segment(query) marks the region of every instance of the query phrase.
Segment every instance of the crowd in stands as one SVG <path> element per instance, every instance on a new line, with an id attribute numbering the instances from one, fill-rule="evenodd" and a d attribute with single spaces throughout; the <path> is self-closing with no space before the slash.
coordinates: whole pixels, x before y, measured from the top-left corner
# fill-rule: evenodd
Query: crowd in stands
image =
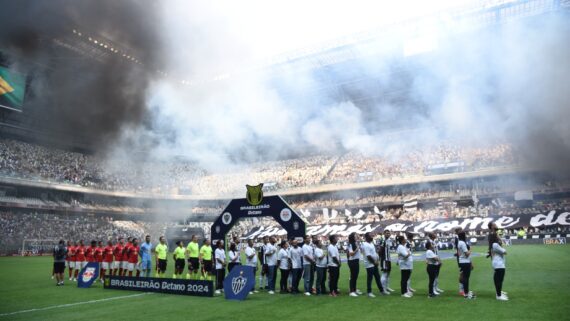
<path id="1" fill-rule="evenodd" d="M 69 240 L 78 240 L 82 239 L 88 242 L 92 240 L 115 240 L 119 237 L 133 236 L 140 237 L 149 234 L 156 239 L 165 233 L 165 229 L 176 223 L 120 220 L 113 220 L 113 218 L 93 215 L 73 216 L 42 213 L 17 213 L 3 210 L 0 214 L 0 251 L 13 251 L 22 247 L 24 240 L 34 240 L 38 244 L 45 244 L 50 249 L 54 240 L 64 239 Z"/>
<path id="2" fill-rule="evenodd" d="M 355 182 L 365 180 L 378 180 L 397 177 L 413 176 L 426 174 L 431 165 L 443 165 L 458 162 L 463 162 L 462 167 L 473 169 L 517 164 L 517 160 L 510 144 L 497 144 L 479 148 L 464 147 L 450 143 L 413 150 L 393 155 L 369 156 L 354 152 L 348 153 L 341 157 L 330 174 L 326 177 L 326 182 L 337 183 Z"/>
<path id="3" fill-rule="evenodd" d="M 106 160 L 90 155 L 50 148 L 9 139 L 0 139 L 0 176 L 5 176 L 78 185 L 95 189 L 163 194 L 231 195 L 242 194 L 246 183 L 253 184 L 264 181 L 265 190 L 286 190 L 294 188 L 303 188 L 330 183 L 339 184 L 357 182 L 363 180 L 379 180 L 416 175 L 426 175 L 430 165 L 447 164 L 451 162 L 462 162 L 462 169 L 467 170 L 517 164 L 517 159 L 510 144 L 495 144 L 475 148 L 462 147 L 452 142 L 435 146 L 426 146 L 420 149 L 402 148 L 405 152 L 391 153 L 369 156 L 354 152 L 350 152 L 342 156 L 322 155 L 293 159 L 250 164 L 246 166 L 235 166 L 224 171 L 213 173 L 207 171 L 190 161 L 182 159 L 174 159 L 166 161 L 137 161 L 118 157 Z"/>

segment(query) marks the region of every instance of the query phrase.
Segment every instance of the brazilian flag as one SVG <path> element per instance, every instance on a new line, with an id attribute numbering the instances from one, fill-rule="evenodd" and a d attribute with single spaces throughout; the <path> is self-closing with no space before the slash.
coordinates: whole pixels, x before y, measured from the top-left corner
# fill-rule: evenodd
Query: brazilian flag
<path id="1" fill-rule="evenodd" d="M 18 111 L 22 111 L 25 93 L 25 76 L 19 73 L 10 71 L 9 69 L 0 66 L 0 107 L 10 108 Z"/>

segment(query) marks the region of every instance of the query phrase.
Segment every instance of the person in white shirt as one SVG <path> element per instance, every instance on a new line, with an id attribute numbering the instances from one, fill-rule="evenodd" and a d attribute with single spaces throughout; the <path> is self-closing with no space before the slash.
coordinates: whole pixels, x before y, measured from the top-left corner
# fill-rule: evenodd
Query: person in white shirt
<path id="1" fill-rule="evenodd" d="M 410 250 L 406 246 L 407 241 L 403 235 L 399 235 L 397 238 L 398 245 L 396 251 L 398 255 L 398 264 L 400 268 L 401 272 L 401 293 L 402 297 L 411 298 L 413 294 L 408 291 L 408 280 L 410 279 L 413 267 L 413 258 Z"/>
<path id="2" fill-rule="evenodd" d="M 322 249 L 322 241 L 317 239 L 314 244 L 315 248 L 316 272 L 316 285 L 315 283 L 316 291 L 316 295 L 326 294 L 327 292 L 325 284 L 326 282 L 327 260 L 327 257 Z"/>
<path id="3" fill-rule="evenodd" d="M 376 249 L 373 243 L 373 236 L 369 233 L 365 233 L 364 237 L 365 241 L 362 245 L 362 250 L 364 258 L 364 265 L 366 269 L 367 275 L 367 295 L 372 298 L 376 296 L 372 292 L 372 280 L 374 279 L 379 290 L 381 294 L 385 295 L 390 294 L 383 287 L 382 285 L 378 268 L 379 264 L 379 257 L 376 251 Z"/>
<path id="4" fill-rule="evenodd" d="M 337 244 L 338 240 L 336 235 L 332 235 L 328 237 L 330 242 L 327 249 L 328 253 L 327 254 L 329 273 L 329 284 L 330 296 L 335 297 L 339 295 L 338 286 L 338 282 L 341 264 L 339 250 L 338 252 Z"/>
<path id="5" fill-rule="evenodd" d="M 436 267 L 434 285 L 434 294 L 438 295 L 444 292 L 444 290 L 440 289 L 439 286 L 439 274 L 441 269 L 442 263 L 440 259 L 439 264 L 436 265 Z M 426 242 L 426 249 L 427 247 L 427 243 L 431 243 L 433 247 L 432 251 L 433 251 L 436 256 L 439 256 L 438 250 L 437 239 L 437 235 L 433 232 L 428 234 L 428 238 Z"/>
<path id="6" fill-rule="evenodd" d="M 265 251 L 264 253 L 265 257 L 265 261 L 267 265 L 268 290 L 268 294 L 274 294 L 275 288 L 276 271 L 277 257 L 277 247 L 275 246 L 276 240 L 273 236 L 269 238 L 269 243 L 265 245 Z"/>
<path id="7" fill-rule="evenodd" d="M 235 243 L 231 243 L 233 244 L 230 244 L 230 248 L 228 254 L 229 258 L 228 265 L 228 274 L 236 265 L 241 265 L 240 258 L 241 257 L 240 253 L 237 249 L 237 247 Z"/>
<path id="8" fill-rule="evenodd" d="M 304 288 L 306 296 L 310 296 L 312 289 L 311 279 L 312 269 L 312 265 L 315 261 L 314 259 L 313 248 L 311 245 L 311 236 L 305 236 L 304 243 L 302 247 L 303 255 L 303 270 Z"/>
<path id="9" fill-rule="evenodd" d="M 291 272 L 292 276 L 291 293 L 294 294 L 298 294 L 299 290 L 298 288 L 302 272 L 302 261 L 303 253 L 302 249 L 298 245 L 298 241 L 293 239 L 291 242 L 292 247 L 290 249 L 290 255 L 292 266 Z"/>
<path id="10" fill-rule="evenodd" d="M 496 293 L 496 299 L 503 301 L 508 301 L 509 299 L 506 293 L 502 291 L 502 287 L 504 279 L 506 267 L 505 256 L 508 252 L 501 246 L 504 244 L 496 232 L 494 233 L 490 233 L 489 238 L 489 251 L 491 255 L 492 259 L 492 266 L 494 270 L 494 281 Z"/>
<path id="11" fill-rule="evenodd" d="M 216 289 L 215 293 L 220 294 L 223 290 L 223 281 L 225 276 L 226 257 L 223 242 L 224 241 L 218 240 L 216 244 L 216 249 L 214 255 L 215 259 L 216 277 Z"/>
<path id="12" fill-rule="evenodd" d="M 287 281 L 290 273 L 291 265 L 289 254 L 287 241 L 283 240 L 280 245 L 280 249 L 278 253 L 277 259 L 277 263 L 281 272 L 280 287 L 280 293 L 283 294 L 288 292 Z"/>
<path id="13" fill-rule="evenodd" d="M 469 290 L 469 284 L 470 276 L 472 268 L 471 256 L 471 252 L 466 242 L 466 232 L 462 231 L 458 233 L 458 243 L 457 248 L 459 264 L 462 278 L 462 282 L 464 293 L 464 297 L 467 299 L 473 299 L 476 297 L 474 293 Z"/>
<path id="14" fill-rule="evenodd" d="M 255 290 L 255 276 L 257 269 L 257 255 L 256 251 L 254 247 L 253 239 L 249 239 L 248 241 L 248 245 L 245 250 L 246 262 L 245 266 L 249 266 L 253 268 L 254 282 L 253 287 L 250 292 L 250 294 L 259 292 Z"/>
<path id="15" fill-rule="evenodd" d="M 348 237 L 348 243 L 346 249 L 347 257 L 347 261 L 350 272 L 349 285 L 349 296 L 353 297 L 357 297 L 358 295 L 356 286 L 359 273 L 361 255 L 360 246 L 358 243 L 358 235 L 353 231 Z"/>
<path id="16" fill-rule="evenodd" d="M 428 278 L 429 279 L 428 286 L 428 297 L 431 298 L 435 297 L 440 293 L 435 291 L 435 287 L 434 285 L 437 274 L 438 267 L 441 261 L 437 255 L 434 250 L 434 243 L 428 241 L 426 244 L 426 258 Z"/>
<path id="17" fill-rule="evenodd" d="M 415 235 L 414 234 L 410 232 L 406 232 L 406 237 L 407 241 L 406 246 L 411 253 L 412 253 L 415 246 L 414 240 L 413 239 Z M 415 288 L 414 290 L 411 286 L 411 277 L 408 281 L 408 292 L 413 293 L 415 292 Z"/>

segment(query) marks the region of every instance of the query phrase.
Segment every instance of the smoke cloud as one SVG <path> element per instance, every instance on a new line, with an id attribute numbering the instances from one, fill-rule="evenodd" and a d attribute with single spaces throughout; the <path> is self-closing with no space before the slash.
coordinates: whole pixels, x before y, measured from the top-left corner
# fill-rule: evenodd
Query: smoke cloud
<path id="1" fill-rule="evenodd" d="M 160 40 L 156 7 L 153 2 L 104 0 L 89 1 L 56 0 L 52 1 L 33 0 L 29 1 L 3 1 L 0 16 L 2 23 L 0 30 L 0 42 L 8 57 L 4 63 L 16 70 L 30 74 L 30 86 L 26 100 L 25 111 L 27 115 L 34 115 L 23 120 L 33 122 L 29 126 L 40 131 L 56 132 L 69 143 L 81 143 L 95 149 L 101 150 L 116 139 L 125 127 L 138 126 L 144 121 L 146 113 L 146 94 L 151 79 L 155 76 L 159 58 Z M 115 53 L 88 43 L 88 37 L 102 41 L 101 35 L 110 40 L 122 51 Z M 137 64 L 122 57 L 122 52 L 132 56 L 145 65 Z M 73 29 L 82 33 L 82 37 L 72 33 Z M 84 54 L 76 54 L 76 50 L 82 50 Z"/>
<path id="2" fill-rule="evenodd" d="M 249 20 L 245 30 L 255 34 L 250 27 L 259 21 L 268 22 L 267 16 L 275 18 L 270 12 L 257 11 L 245 16 L 216 11 L 219 7 L 176 1 L 164 4 L 163 16 L 173 17 L 163 25 L 162 33 L 168 35 L 167 48 L 169 68 L 178 72 L 178 78 L 196 82 L 191 87 L 168 81 L 154 82 L 149 102 L 152 114 L 152 130 L 158 156 L 184 155 L 211 169 L 226 168 L 237 164 L 317 153 L 340 153 L 350 150 L 396 157 L 410 148 L 436 144 L 447 138 L 467 146 L 480 146 L 496 142 L 511 142 L 526 165 L 555 170 L 566 169 L 570 154 L 570 133 L 566 124 L 569 114 L 570 91 L 564 89 L 570 74 L 570 22 L 565 15 L 541 16 L 459 33 L 455 25 L 439 26 L 419 36 L 433 39 L 434 44 L 424 53 L 404 57 L 402 47 L 409 46 L 410 34 L 396 34 L 383 40 L 384 53 L 367 55 L 351 63 L 348 68 L 327 67 L 329 74 L 315 73 L 315 60 L 308 59 L 306 63 L 284 64 L 277 67 L 238 72 L 241 67 L 257 60 L 262 47 L 279 41 L 279 26 L 267 25 L 269 32 L 275 32 L 276 39 L 240 34 L 239 24 Z M 335 84 L 334 76 L 357 84 Z M 291 21 L 293 33 L 301 27 Z M 314 23 L 321 21 L 321 16 L 313 15 Z M 156 132 L 168 133 L 165 140 Z M 347 21 L 354 21 L 355 16 L 345 16 Z M 315 31 L 306 23 L 307 33 Z M 344 74 L 356 74 L 352 79 Z"/>

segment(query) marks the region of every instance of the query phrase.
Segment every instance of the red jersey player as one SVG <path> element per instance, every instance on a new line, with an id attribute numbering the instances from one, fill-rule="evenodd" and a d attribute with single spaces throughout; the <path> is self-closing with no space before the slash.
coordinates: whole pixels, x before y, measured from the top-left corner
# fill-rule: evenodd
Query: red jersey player
<path id="1" fill-rule="evenodd" d="M 133 272 L 138 266 L 138 260 L 140 248 L 139 248 L 137 239 L 136 238 L 132 240 L 132 244 L 129 249 L 128 252 L 128 264 L 129 276 L 132 276 Z M 137 268 L 137 277 L 140 276 L 140 272 Z"/>
<path id="2" fill-rule="evenodd" d="M 123 249 L 123 254 L 122 259 L 123 257 L 122 263 L 122 267 L 123 271 L 121 275 L 124 276 L 126 275 L 128 268 L 128 253 L 132 244 L 132 239 L 133 238 L 129 237 L 127 238 L 127 242 Z"/>
<path id="3" fill-rule="evenodd" d="M 74 281 L 77 281 L 78 274 L 81 269 L 87 264 L 85 254 L 86 248 L 85 250 L 84 241 L 80 239 L 78 247 L 77 245 L 76 247 L 75 256 L 76 260 L 75 265 L 75 270 Z"/>
<path id="4" fill-rule="evenodd" d="M 122 266 L 123 255 L 124 245 L 124 240 L 123 238 L 119 238 L 119 243 L 115 245 L 114 250 L 113 248 L 114 259 L 115 259 L 113 267 L 113 275 L 122 275 L 123 271 Z"/>
<path id="5" fill-rule="evenodd" d="M 113 244 L 111 240 L 109 240 L 107 246 L 103 248 L 103 252 L 102 254 L 103 258 L 101 274 L 101 277 L 104 281 L 105 277 L 105 272 L 108 271 L 112 274 L 113 252 Z"/>
<path id="6" fill-rule="evenodd" d="M 66 261 L 68 269 L 69 276 L 69 280 L 72 281 L 73 279 L 73 270 L 75 266 L 75 247 L 71 241 L 67 241 L 67 250 Z"/>
<path id="7" fill-rule="evenodd" d="M 96 262 L 95 254 L 97 242 L 94 240 L 92 241 L 90 246 L 86 248 L 86 258 L 87 262 Z"/>

